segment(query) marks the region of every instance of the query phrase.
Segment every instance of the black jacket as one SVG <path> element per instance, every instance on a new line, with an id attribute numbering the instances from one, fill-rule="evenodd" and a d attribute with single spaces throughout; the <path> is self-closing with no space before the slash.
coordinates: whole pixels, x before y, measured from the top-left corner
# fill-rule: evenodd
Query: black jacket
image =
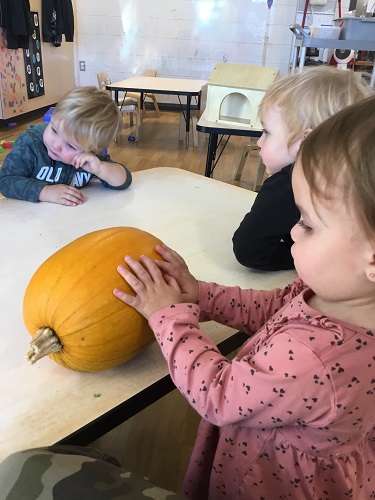
<path id="1" fill-rule="evenodd" d="M 57 46 L 61 45 L 62 37 L 64 33 L 66 42 L 73 42 L 74 36 L 74 14 L 71 0 L 42 0 L 42 38 L 44 42 L 50 42 Z M 52 14 L 55 10 L 55 16 Z"/>
<path id="2" fill-rule="evenodd" d="M 0 0 L 0 26 L 6 30 L 7 42 L 7 49 L 29 48 L 29 37 L 34 33 L 34 26 L 30 11 L 30 5 L 29 0 Z"/>
<path id="3" fill-rule="evenodd" d="M 233 237 L 233 251 L 238 261 L 243 265 L 250 268 L 261 270 L 280 270 L 293 269 L 294 265 L 290 250 L 293 243 L 289 232 L 299 219 L 300 215 L 295 204 L 291 181 L 291 173 L 292 165 L 288 165 L 265 180 L 249 213 L 247 213 Z"/>

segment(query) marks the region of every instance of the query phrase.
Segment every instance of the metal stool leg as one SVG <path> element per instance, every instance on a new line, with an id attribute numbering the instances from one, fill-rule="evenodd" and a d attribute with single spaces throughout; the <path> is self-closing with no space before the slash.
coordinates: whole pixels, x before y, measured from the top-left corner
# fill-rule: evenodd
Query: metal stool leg
<path id="1" fill-rule="evenodd" d="M 155 95 L 152 95 L 151 97 L 153 102 L 157 117 L 160 117 L 160 112 L 157 100 Z"/>
<path id="2" fill-rule="evenodd" d="M 179 141 L 183 141 L 185 136 L 186 127 L 185 122 L 185 118 L 183 112 L 180 112 L 179 132 Z"/>
<path id="3" fill-rule="evenodd" d="M 198 146 L 198 132 L 196 129 L 197 122 L 198 118 L 194 115 L 190 117 L 190 134 L 189 139 L 190 141 L 192 135 L 193 145 L 194 146 Z M 185 118 L 183 112 L 180 113 L 179 134 L 179 141 L 185 141 L 186 131 L 186 125 Z"/>
<path id="4" fill-rule="evenodd" d="M 235 180 L 240 180 L 247 157 L 249 152 L 255 150 L 259 150 L 259 147 L 254 144 L 250 144 L 246 146 L 243 149 L 240 161 L 233 178 Z"/>
<path id="5" fill-rule="evenodd" d="M 256 179 L 253 186 L 253 191 L 259 192 L 257 191 L 259 191 L 262 184 L 263 179 L 265 171 L 265 166 L 262 161 L 261 159 L 258 167 Z"/>
<path id="6" fill-rule="evenodd" d="M 194 115 L 191 118 L 191 120 L 192 124 L 191 124 L 193 136 L 193 146 L 198 146 L 198 132 L 196 128 L 198 119 L 198 117 Z"/>
<path id="7" fill-rule="evenodd" d="M 135 113 L 135 138 L 136 142 L 138 142 L 139 136 L 139 127 L 140 117 L 140 113 L 136 112 L 138 113 Z"/>

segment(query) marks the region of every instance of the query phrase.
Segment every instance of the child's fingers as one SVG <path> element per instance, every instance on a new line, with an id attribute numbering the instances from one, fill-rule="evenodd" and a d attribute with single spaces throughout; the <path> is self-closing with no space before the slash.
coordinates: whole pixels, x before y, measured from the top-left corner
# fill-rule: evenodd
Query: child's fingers
<path id="1" fill-rule="evenodd" d="M 175 290 L 179 292 L 181 292 L 180 288 L 176 280 L 176 279 L 171 276 L 167 274 L 163 276 L 165 277 L 164 278 L 165 282 Z"/>
<path id="2" fill-rule="evenodd" d="M 124 259 L 138 280 L 147 288 L 151 283 L 155 283 L 160 282 L 163 278 L 161 272 L 156 265 L 153 260 L 146 256 L 140 256 L 141 264 L 128 254 Z M 138 285 L 131 277 L 130 275 L 125 278 L 129 284 L 135 291 L 139 291 L 140 289 Z"/>
<path id="3" fill-rule="evenodd" d="M 124 260 L 128 265 L 133 272 L 136 277 L 144 284 L 145 284 L 152 279 L 151 278 L 150 274 L 146 268 L 140 263 L 131 256 L 127 255 L 128 256 L 125 256 Z"/>
<path id="4" fill-rule="evenodd" d="M 170 257 L 170 250 L 167 246 L 163 244 L 164 245 L 156 245 L 155 250 L 165 261 L 168 261 Z"/>
<path id="5" fill-rule="evenodd" d="M 142 255 L 141 257 L 140 255 L 140 260 L 143 267 L 149 274 L 149 275 L 154 282 L 157 282 L 163 279 L 162 273 L 156 264 L 155 261 L 150 258 L 146 256 Z"/>
<path id="6" fill-rule="evenodd" d="M 77 154 L 72 160 L 72 164 L 75 168 L 79 168 L 81 165 L 81 158 L 82 158 L 81 154 Z"/>
<path id="7" fill-rule="evenodd" d="M 155 248 L 156 252 L 165 260 L 168 262 L 175 260 L 182 262 L 184 262 L 182 258 L 178 253 L 167 246 L 168 245 L 162 244 L 164 245 L 157 245 Z"/>
<path id="8" fill-rule="evenodd" d="M 117 288 L 116 287 L 113 291 L 114 296 L 119 299 L 126 304 L 134 308 L 137 302 L 137 298 L 128 294 Z"/>
<path id="9" fill-rule="evenodd" d="M 175 251 L 163 244 L 162 246 L 156 245 L 155 249 L 163 259 L 166 262 L 177 269 L 180 268 L 187 269 L 188 267 L 186 263 L 182 257 Z"/>
<path id="10" fill-rule="evenodd" d="M 143 282 L 139 280 L 137 276 L 136 276 L 131 272 L 123 265 L 120 265 L 116 268 L 119 273 L 129 285 L 137 294 L 140 290 L 144 288 L 144 286 Z"/>
<path id="11" fill-rule="evenodd" d="M 167 246 L 168 245 L 162 244 L 164 245 L 157 245 L 155 249 L 161 256 L 164 256 L 168 258 L 182 259 L 178 253 L 174 250 Z"/>
<path id="12" fill-rule="evenodd" d="M 163 260 L 154 260 L 155 264 L 163 273 L 167 273 L 171 271 L 171 265 Z"/>

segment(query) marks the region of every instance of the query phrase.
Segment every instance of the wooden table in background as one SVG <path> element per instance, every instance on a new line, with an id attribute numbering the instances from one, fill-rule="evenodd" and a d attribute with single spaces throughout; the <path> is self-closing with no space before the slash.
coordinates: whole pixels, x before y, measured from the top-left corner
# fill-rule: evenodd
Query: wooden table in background
<path id="1" fill-rule="evenodd" d="M 158 94 L 177 95 L 186 123 L 186 132 L 185 143 L 187 148 L 189 144 L 190 118 L 192 106 L 192 98 L 194 95 L 197 99 L 196 109 L 200 109 L 201 88 L 207 82 L 203 80 L 199 80 L 180 78 L 172 78 L 154 77 L 140 76 L 138 77 L 132 77 L 125 80 L 109 84 L 106 88 L 114 92 L 115 101 L 119 102 L 118 96 L 119 92 L 136 92 L 141 93 L 141 101 L 143 104 L 143 94 L 149 93 Z M 180 99 L 180 96 L 186 96 L 186 106 L 185 109 Z"/>
<path id="2" fill-rule="evenodd" d="M 1 284 L 0 288 L 1 372 L 0 453 L 0 459 L 17 450 L 60 443 L 87 445 L 173 389 L 165 361 L 157 344 L 153 344 L 132 360 L 114 369 L 96 373 L 78 373 L 61 367 L 48 358 L 43 358 L 31 367 L 24 359 L 30 339 L 22 320 L 22 304 L 25 288 L 38 266 L 53 253 L 74 239 L 88 232 L 113 226 L 134 226 L 152 233 L 181 254 L 196 277 L 208 281 L 214 281 L 229 285 L 269 289 L 287 284 L 295 277 L 293 272 L 260 273 L 251 271 L 238 264 L 233 255 L 231 238 L 243 217 L 250 208 L 256 196 L 253 192 L 175 168 L 155 168 L 133 174 L 133 185 L 125 191 L 109 191 L 95 181 L 83 189 L 87 201 L 81 206 L 71 207 L 46 203 L 36 204 L 4 198 L 0 200 L 0 216 L 2 231 L 0 250 Z M 202 324 L 202 329 L 228 353 L 242 342 L 241 335 L 229 328 L 211 322 Z"/>

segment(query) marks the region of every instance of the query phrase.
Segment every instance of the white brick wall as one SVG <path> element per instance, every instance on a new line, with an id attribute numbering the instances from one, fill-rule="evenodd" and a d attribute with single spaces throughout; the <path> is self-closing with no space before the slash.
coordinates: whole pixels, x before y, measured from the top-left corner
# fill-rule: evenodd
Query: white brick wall
<path id="1" fill-rule="evenodd" d="M 148 68 L 156 68 L 159 76 L 207 79 L 217 61 L 224 61 L 236 63 L 277 66 L 282 74 L 287 73 L 292 39 L 289 27 L 295 20 L 298 0 L 274 0 L 272 7 L 269 11 L 265 0 L 81 0 L 76 0 L 76 85 L 97 84 L 96 73 L 101 70 L 107 70 L 113 82 L 141 74 Z M 77 69 L 79 59 L 86 61 L 86 71 L 80 73 Z"/>

